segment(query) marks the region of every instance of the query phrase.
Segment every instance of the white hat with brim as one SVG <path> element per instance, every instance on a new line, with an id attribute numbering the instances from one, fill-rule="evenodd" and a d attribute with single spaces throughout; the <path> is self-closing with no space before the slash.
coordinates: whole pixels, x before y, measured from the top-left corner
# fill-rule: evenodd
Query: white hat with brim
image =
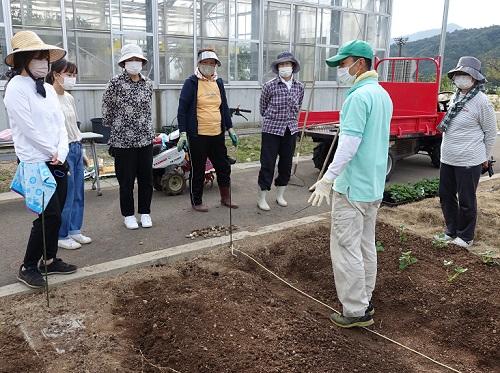
<path id="1" fill-rule="evenodd" d="M 144 57 L 143 52 L 141 47 L 135 44 L 127 44 L 122 47 L 121 52 L 121 56 L 118 62 L 119 67 L 124 67 L 124 62 L 132 58 L 137 58 L 142 59 L 143 63 L 147 63 L 148 61 L 146 57 Z"/>
<path id="2" fill-rule="evenodd" d="M 53 45 L 45 44 L 35 32 L 29 31 L 19 31 L 13 36 L 11 40 L 12 52 L 6 56 L 5 61 L 7 65 L 12 67 L 14 64 L 14 55 L 18 53 L 40 51 L 49 51 L 49 62 L 52 63 L 64 58 L 67 52 L 63 49 Z"/>
<path id="3" fill-rule="evenodd" d="M 210 59 L 214 59 L 216 62 L 217 66 L 221 67 L 221 63 L 216 53 L 212 51 L 204 51 L 200 53 L 199 53 L 197 62 L 199 63 L 200 62 L 204 60 Z"/>

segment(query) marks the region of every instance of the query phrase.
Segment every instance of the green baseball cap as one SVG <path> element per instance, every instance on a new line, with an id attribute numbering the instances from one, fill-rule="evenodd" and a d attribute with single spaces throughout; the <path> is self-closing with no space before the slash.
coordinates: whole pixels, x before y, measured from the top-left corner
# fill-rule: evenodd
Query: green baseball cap
<path id="1" fill-rule="evenodd" d="M 339 49 L 337 54 L 327 59 L 326 60 L 326 64 L 330 67 L 335 67 L 339 66 L 340 62 L 348 57 L 353 56 L 361 57 L 373 60 L 373 50 L 371 46 L 367 42 L 360 40 L 354 40 L 346 43 L 342 45 Z"/>

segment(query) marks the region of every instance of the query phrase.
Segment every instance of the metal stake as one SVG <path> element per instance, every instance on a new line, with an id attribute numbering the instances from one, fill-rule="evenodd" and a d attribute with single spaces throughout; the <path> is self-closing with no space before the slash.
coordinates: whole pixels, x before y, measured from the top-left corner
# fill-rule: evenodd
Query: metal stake
<path id="1" fill-rule="evenodd" d="M 45 284 L 47 307 L 50 307 L 49 294 L 48 280 L 47 265 L 47 255 L 46 240 L 45 219 L 45 194 L 46 193 L 42 192 L 42 226 L 43 248 L 43 258 L 44 266 Z"/>

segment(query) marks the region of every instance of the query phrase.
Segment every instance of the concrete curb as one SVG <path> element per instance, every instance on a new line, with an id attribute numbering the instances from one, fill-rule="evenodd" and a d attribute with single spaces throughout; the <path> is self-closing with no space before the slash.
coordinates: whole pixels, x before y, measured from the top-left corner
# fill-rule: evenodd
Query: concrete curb
<path id="1" fill-rule="evenodd" d="M 150 266 L 156 264 L 164 264 L 194 257 L 194 256 L 203 254 L 212 249 L 229 243 L 229 236 L 224 236 L 191 243 L 168 248 L 111 261 L 90 266 L 79 269 L 76 273 L 69 275 L 55 275 L 49 277 L 49 281 L 50 287 L 58 286 L 65 283 L 88 278 L 97 277 L 113 274 L 123 273 L 135 268 Z M 254 232 L 247 231 L 243 231 L 233 234 L 233 241 L 238 241 L 249 238 L 280 231 L 298 226 L 322 221 L 328 218 L 329 212 L 301 218 L 261 228 Z M 16 283 L 0 287 L 0 298 L 39 291 L 31 289 L 19 283 Z"/>

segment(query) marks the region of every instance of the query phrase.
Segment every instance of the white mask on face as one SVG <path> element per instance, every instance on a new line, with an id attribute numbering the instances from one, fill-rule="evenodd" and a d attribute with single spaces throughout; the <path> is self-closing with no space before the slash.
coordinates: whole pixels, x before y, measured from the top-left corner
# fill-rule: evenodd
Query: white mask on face
<path id="1" fill-rule="evenodd" d="M 201 74 L 205 76 L 205 77 L 209 77 L 215 74 L 215 66 L 210 65 L 206 64 L 200 64 L 198 67 Z"/>
<path id="2" fill-rule="evenodd" d="M 285 67 L 281 67 L 278 69 L 279 75 L 279 76 L 283 78 L 287 78 L 291 76 L 293 71 L 293 67 L 291 66 L 287 66 Z"/>
<path id="3" fill-rule="evenodd" d="M 465 89 L 463 90 L 470 89 L 473 85 L 474 83 L 472 77 L 467 75 L 458 75 L 454 77 L 453 81 L 456 87 L 460 89 Z"/>
<path id="4" fill-rule="evenodd" d="M 72 90 L 76 83 L 76 77 L 69 77 L 65 76 L 63 82 L 63 88 L 66 90 Z"/>
<path id="5" fill-rule="evenodd" d="M 28 66 L 28 68 L 31 73 L 35 79 L 44 78 L 47 76 L 49 70 L 48 61 L 45 59 L 32 59 Z"/>
<path id="6" fill-rule="evenodd" d="M 125 70 L 131 75 L 137 75 L 141 72 L 143 64 L 142 65 L 142 61 L 126 61 L 125 64 Z"/>
<path id="7" fill-rule="evenodd" d="M 359 60 L 356 60 L 354 63 L 349 66 L 340 68 L 338 68 L 337 73 L 338 79 L 340 84 L 347 85 L 353 85 L 356 79 L 356 75 L 352 75 L 349 73 L 349 69 L 356 64 Z"/>

